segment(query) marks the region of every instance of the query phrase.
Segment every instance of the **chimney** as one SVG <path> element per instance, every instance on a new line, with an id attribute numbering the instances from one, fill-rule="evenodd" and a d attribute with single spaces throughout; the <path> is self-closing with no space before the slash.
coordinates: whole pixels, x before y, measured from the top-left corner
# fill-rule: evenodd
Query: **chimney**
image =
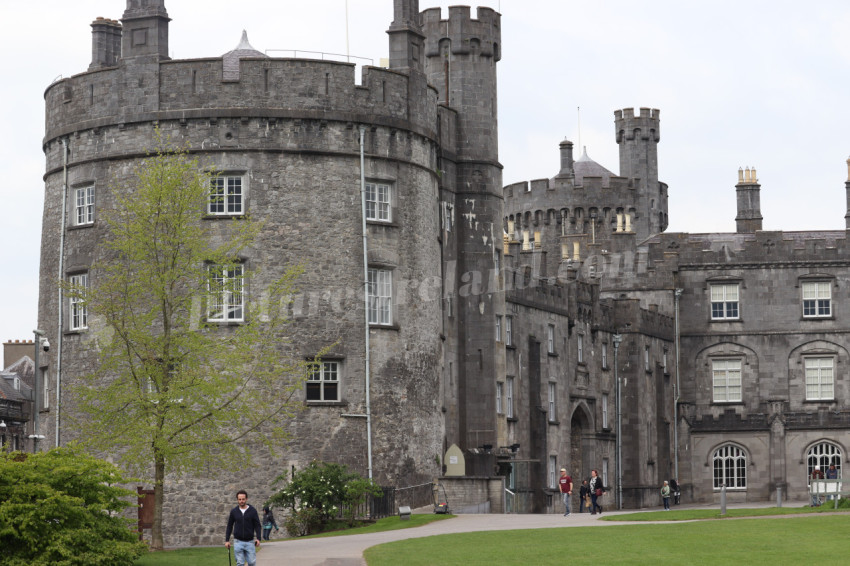
<path id="1" fill-rule="evenodd" d="M 121 54 L 121 40 L 122 26 L 118 21 L 101 17 L 99 17 L 91 23 L 92 31 L 92 60 L 88 70 L 96 70 L 102 68 L 116 66 Z"/>
<path id="2" fill-rule="evenodd" d="M 567 178 L 574 177 L 573 143 L 566 139 L 559 144 L 560 152 L 560 170 L 557 177 L 562 178 Z"/>
<path id="3" fill-rule="evenodd" d="M 847 211 L 845 215 L 846 229 L 850 231 L 850 157 L 846 161 L 848 169 L 848 175 L 847 179 L 845 183 L 845 187 L 847 198 Z"/>
<path id="4" fill-rule="evenodd" d="M 736 185 L 737 197 L 737 214 L 736 219 L 737 233 L 753 233 L 762 229 L 762 216 L 760 210 L 760 188 L 756 173 L 756 169 L 747 167 L 746 169 L 739 168 L 738 175 L 738 184 Z"/>

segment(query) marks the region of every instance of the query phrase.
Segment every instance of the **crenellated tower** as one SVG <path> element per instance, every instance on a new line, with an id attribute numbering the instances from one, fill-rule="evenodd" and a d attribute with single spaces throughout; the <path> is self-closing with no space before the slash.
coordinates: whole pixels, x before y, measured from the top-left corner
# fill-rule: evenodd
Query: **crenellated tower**
<path id="1" fill-rule="evenodd" d="M 418 0 L 394 0 L 394 18 L 387 32 L 390 38 L 389 43 L 390 69 L 406 72 L 423 72 L 423 64 L 424 39 L 419 19 Z"/>
<path id="2" fill-rule="evenodd" d="M 658 181 L 657 145 L 660 140 L 660 110 L 641 107 L 637 116 L 633 108 L 615 111 L 615 122 L 616 140 L 619 145 L 620 165 L 620 177 L 637 178 L 638 202 L 643 203 L 644 209 L 637 211 L 633 226 L 639 239 L 664 231 L 667 226 L 667 185 Z"/>
<path id="3" fill-rule="evenodd" d="M 497 317 L 505 316 L 505 301 L 498 270 L 502 249 L 502 167 L 498 159 L 497 82 L 496 64 L 500 59 L 500 14 L 492 9 L 478 7 L 476 20 L 471 17 L 470 7 L 449 7 L 449 18 L 443 21 L 439 7 L 421 13 L 422 28 L 425 35 L 425 71 L 428 83 L 438 90 L 438 101 L 443 107 L 441 115 L 440 196 L 444 210 L 450 210 L 453 224 L 445 223 L 442 236 L 445 285 L 453 306 L 446 320 L 447 334 L 462 337 L 446 351 L 447 378 L 444 395 L 446 414 L 446 442 L 465 449 L 504 444 L 506 439 L 494 412 L 497 376 L 504 376 L 504 350 L 493 347 Z M 475 473 L 477 464 L 467 460 L 467 473 Z"/>

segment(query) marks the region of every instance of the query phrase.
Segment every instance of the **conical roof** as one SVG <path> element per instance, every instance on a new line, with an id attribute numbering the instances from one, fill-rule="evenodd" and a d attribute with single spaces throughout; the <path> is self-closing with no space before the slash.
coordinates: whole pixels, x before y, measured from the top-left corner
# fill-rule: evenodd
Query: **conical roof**
<path id="1" fill-rule="evenodd" d="M 265 54 L 253 48 L 248 40 L 247 32 L 243 29 L 241 40 L 235 49 L 228 52 L 223 55 L 223 76 L 224 80 L 239 80 L 240 73 L 239 66 L 239 62 L 241 58 L 267 57 Z"/>
<path id="2" fill-rule="evenodd" d="M 574 162 L 574 171 L 576 184 L 583 184 L 583 177 L 601 177 L 603 180 L 603 185 L 608 185 L 610 177 L 616 175 L 589 157 L 585 146 L 583 149 L 582 156 Z"/>

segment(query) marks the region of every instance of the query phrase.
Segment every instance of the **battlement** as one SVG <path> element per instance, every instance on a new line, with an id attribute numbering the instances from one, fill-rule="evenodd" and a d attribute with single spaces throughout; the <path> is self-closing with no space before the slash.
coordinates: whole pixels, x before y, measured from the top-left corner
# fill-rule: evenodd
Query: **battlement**
<path id="1" fill-rule="evenodd" d="M 639 114 L 635 115 L 634 107 L 614 111 L 615 117 L 616 139 L 617 143 L 627 140 L 641 139 L 645 140 L 660 141 L 660 110 L 656 109 L 644 108 L 639 108 Z"/>
<path id="2" fill-rule="evenodd" d="M 171 118 L 257 117 L 312 118 L 382 124 L 392 127 L 413 130 L 429 137 L 435 137 L 436 111 L 436 90 L 426 85 L 424 81 L 392 70 L 375 67 L 363 67 L 361 86 L 354 81 L 355 65 L 351 63 L 304 59 L 256 57 L 239 60 L 239 80 L 225 79 L 223 58 L 163 61 L 150 65 L 124 65 L 90 71 L 53 83 L 45 92 L 47 124 L 46 140 L 71 132 L 111 125 Z M 414 97 L 410 95 L 413 90 L 422 91 Z"/>
<path id="3" fill-rule="evenodd" d="M 447 40 L 450 44 L 451 52 L 456 55 L 477 54 L 484 57 L 493 57 L 495 61 L 501 60 L 501 14 L 488 7 L 477 7 L 477 19 L 472 19 L 470 6 L 451 6 L 449 10 L 449 19 L 443 20 L 440 8 L 430 8 L 421 13 L 422 27 L 426 37 L 425 46 L 425 57 L 439 57 L 441 43 Z"/>

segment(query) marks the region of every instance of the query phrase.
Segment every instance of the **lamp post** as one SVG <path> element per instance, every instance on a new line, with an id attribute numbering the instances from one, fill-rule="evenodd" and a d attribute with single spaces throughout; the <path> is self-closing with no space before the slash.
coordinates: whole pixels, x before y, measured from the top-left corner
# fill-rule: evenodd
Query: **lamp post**
<path id="1" fill-rule="evenodd" d="M 617 435 L 616 439 L 617 449 L 617 461 L 616 465 L 617 471 L 617 495 L 618 509 L 623 509 L 622 492 L 622 420 L 621 397 L 621 385 L 618 371 L 618 354 L 619 346 L 623 338 L 621 334 L 613 334 L 612 339 L 614 350 L 614 375 L 616 386 Z"/>

